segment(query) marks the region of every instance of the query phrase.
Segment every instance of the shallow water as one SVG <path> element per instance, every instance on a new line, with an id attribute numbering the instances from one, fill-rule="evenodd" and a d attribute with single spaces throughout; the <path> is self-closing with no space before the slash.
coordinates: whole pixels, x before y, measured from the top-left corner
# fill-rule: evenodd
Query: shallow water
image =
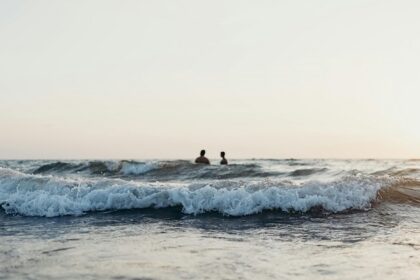
<path id="1" fill-rule="evenodd" d="M 219 166 L 196 166 L 184 161 L 119 161 L 99 162 L 79 161 L 63 163 L 38 161 L 0 161 L 0 201 L 3 209 L 0 213 L 0 279 L 7 279 L 221 279 L 360 279 L 420 279 L 420 213 L 418 190 L 420 162 L 412 160 L 249 160 L 237 162 L 226 168 Z"/>

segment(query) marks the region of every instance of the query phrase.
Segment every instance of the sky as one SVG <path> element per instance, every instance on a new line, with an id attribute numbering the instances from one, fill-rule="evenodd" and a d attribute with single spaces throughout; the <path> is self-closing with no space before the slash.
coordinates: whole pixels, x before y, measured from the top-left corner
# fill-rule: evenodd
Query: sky
<path id="1" fill-rule="evenodd" d="M 17 159 L 124 158 L 129 159 L 194 158 L 203 147 L 210 158 L 217 158 L 220 151 L 225 150 L 228 158 L 420 158 L 420 32 L 419 1 L 394 0 L 362 1 L 313 0 L 209 1 L 193 0 L 113 1 L 103 0 L 43 1 L 0 0 L 0 159 Z"/>

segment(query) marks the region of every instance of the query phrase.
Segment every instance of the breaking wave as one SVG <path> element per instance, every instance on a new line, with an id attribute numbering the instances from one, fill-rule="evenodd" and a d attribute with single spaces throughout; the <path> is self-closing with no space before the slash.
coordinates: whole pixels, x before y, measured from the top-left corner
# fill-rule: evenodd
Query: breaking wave
<path id="1" fill-rule="evenodd" d="M 187 214 L 198 214 L 208 212 L 218 212 L 224 215 L 235 216 L 251 215 L 267 210 L 279 210 L 287 212 L 307 212 L 315 209 L 335 213 L 353 210 L 367 210 L 373 207 L 375 203 L 394 198 L 399 185 L 407 185 L 406 181 L 386 177 L 362 176 L 348 176 L 328 182 L 319 182 L 315 181 L 298 184 L 278 180 L 232 181 L 226 180 L 214 181 L 210 183 L 154 183 L 127 181 L 122 179 L 96 178 L 62 178 L 49 175 L 30 175 L 6 168 L 0 168 L 0 200 L 1 206 L 7 214 L 18 214 L 28 216 L 37 216 L 52 217 L 66 215 L 81 215 L 88 212 L 95 211 L 148 208 L 182 207 L 182 211 Z M 417 191 L 413 187 L 411 193 L 407 192 L 403 194 L 412 198 L 416 198 Z M 413 181 L 410 186 L 419 184 Z"/>

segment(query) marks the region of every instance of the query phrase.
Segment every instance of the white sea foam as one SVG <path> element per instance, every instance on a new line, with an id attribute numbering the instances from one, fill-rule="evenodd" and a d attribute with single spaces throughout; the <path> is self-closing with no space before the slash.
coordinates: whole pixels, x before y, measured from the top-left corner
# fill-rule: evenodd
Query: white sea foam
<path id="1" fill-rule="evenodd" d="M 198 214 L 211 211 L 216 211 L 226 215 L 238 216 L 258 213 L 267 209 L 279 209 L 285 211 L 300 211 L 305 212 L 314 207 L 321 207 L 327 211 L 338 212 L 350 209 L 368 209 L 376 198 L 379 190 L 392 184 L 391 179 L 361 176 L 346 177 L 332 182 L 311 182 L 300 185 L 285 184 L 279 181 L 264 180 L 249 182 L 218 181 L 211 183 L 182 184 L 168 183 L 144 183 L 114 179 L 73 179 L 36 175 L 30 175 L 4 168 L 0 168 L 0 202 L 7 213 L 14 213 L 30 216 L 42 216 L 51 217 L 65 215 L 79 215 L 91 211 L 98 211 L 116 209 L 128 209 L 154 207 L 158 208 L 174 206 L 182 206 L 184 214 Z"/>
<path id="2" fill-rule="evenodd" d="M 158 167 L 152 162 L 142 163 L 122 162 L 120 172 L 125 175 L 140 175 L 150 171 Z"/>

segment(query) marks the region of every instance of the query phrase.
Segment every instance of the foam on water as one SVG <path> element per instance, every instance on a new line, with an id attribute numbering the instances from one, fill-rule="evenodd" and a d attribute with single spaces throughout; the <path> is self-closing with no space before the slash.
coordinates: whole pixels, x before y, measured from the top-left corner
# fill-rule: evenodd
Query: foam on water
<path id="1" fill-rule="evenodd" d="M 208 182 L 186 183 L 154 183 L 129 181 L 118 179 L 70 178 L 26 174 L 6 168 L 0 168 L 0 203 L 7 214 L 18 214 L 30 216 L 40 216 L 51 217 L 65 215 L 80 215 L 87 212 L 94 211 L 128 209 L 153 207 L 157 208 L 177 206 L 181 206 L 184 213 L 193 214 L 215 211 L 225 215 L 237 216 L 255 214 L 264 210 L 277 209 L 288 212 L 293 211 L 305 212 L 318 207 L 330 212 L 339 212 L 354 209 L 362 210 L 369 209 L 377 197 L 379 191 L 390 187 L 395 181 L 389 177 L 355 176 L 348 176 L 328 182 L 320 182 L 314 181 L 298 184 L 278 180 L 236 181 L 223 180 Z"/>
<path id="2" fill-rule="evenodd" d="M 135 163 L 127 162 L 122 162 L 120 172 L 125 175 L 138 175 L 146 173 L 157 168 L 156 164 L 152 163 L 143 163 L 133 162 Z"/>

